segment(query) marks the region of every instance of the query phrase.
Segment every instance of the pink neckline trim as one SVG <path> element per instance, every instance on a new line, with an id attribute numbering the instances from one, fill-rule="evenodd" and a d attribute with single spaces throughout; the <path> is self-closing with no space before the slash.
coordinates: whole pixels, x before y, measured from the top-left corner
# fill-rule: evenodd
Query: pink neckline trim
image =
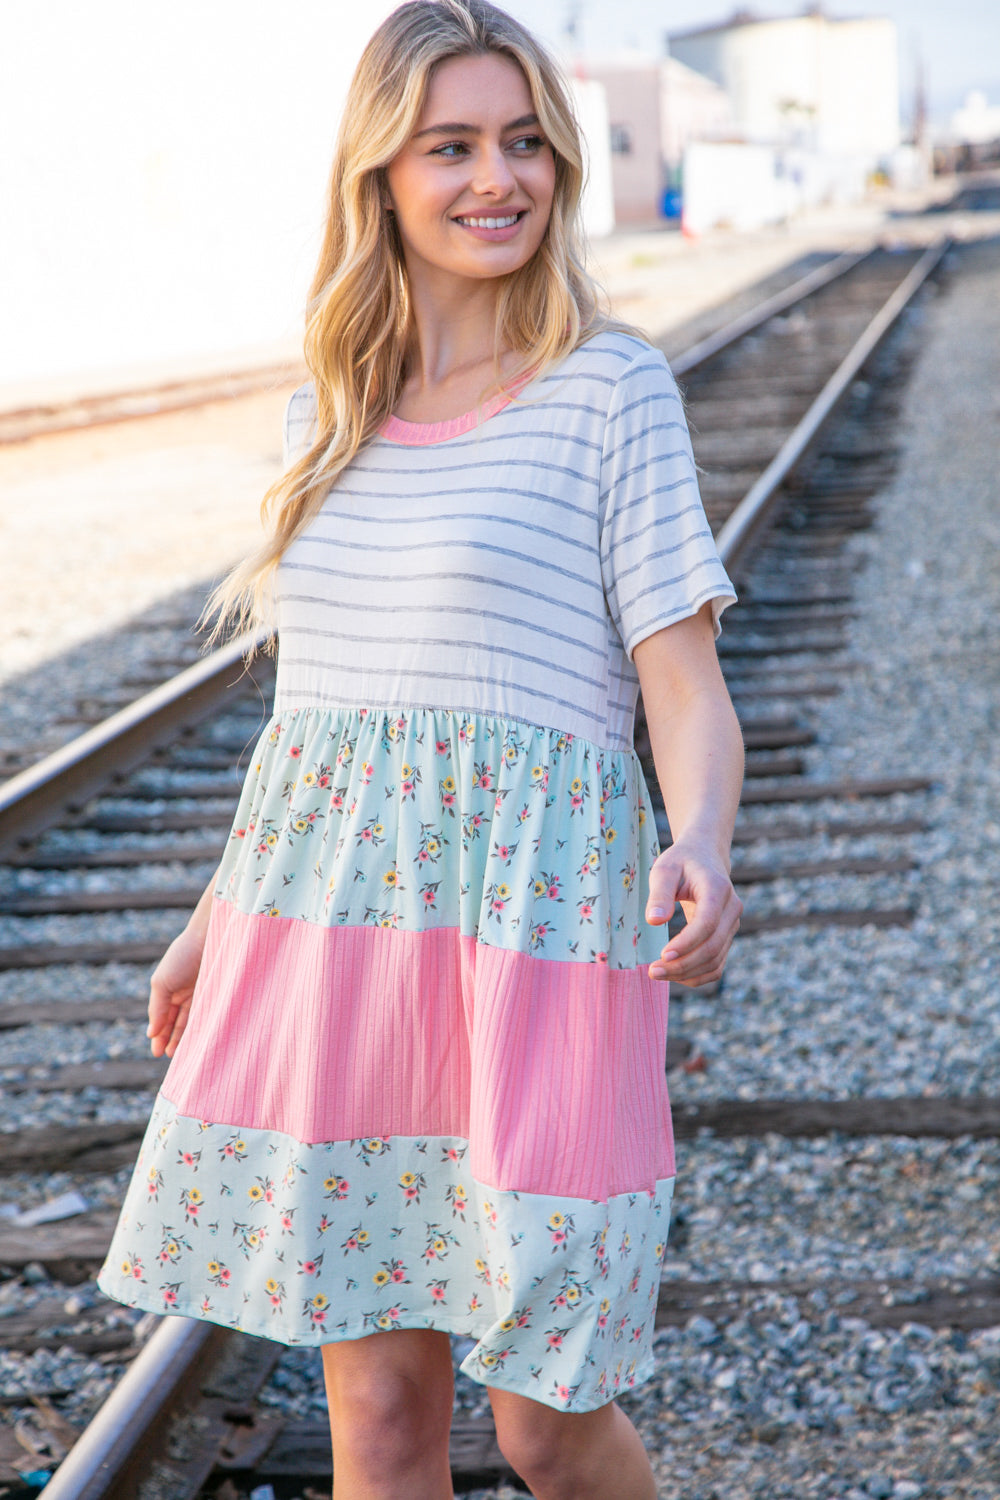
<path id="1" fill-rule="evenodd" d="M 533 377 L 534 371 L 529 371 L 506 391 L 499 393 L 471 411 L 455 418 L 432 423 L 410 422 L 391 414 L 379 430 L 380 435 L 393 442 L 413 446 L 420 446 L 442 442 L 466 433 L 503 410 Z"/>

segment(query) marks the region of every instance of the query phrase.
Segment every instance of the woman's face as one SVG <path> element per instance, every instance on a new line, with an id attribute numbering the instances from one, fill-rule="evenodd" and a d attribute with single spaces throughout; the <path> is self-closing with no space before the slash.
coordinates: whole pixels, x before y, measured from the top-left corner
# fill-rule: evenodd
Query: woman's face
<path id="1" fill-rule="evenodd" d="M 423 110 L 408 143 L 386 169 L 389 200 L 395 214 L 410 277 L 448 276 L 481 280 L 506 275 L 524 265 L 540 246 L 549 220 L 555 184 L 555 157 L 539 126 L 526 79 L 516 63 L 496 53 L 482 56 L 453 58 L 441 64 L 434 73 Z"/>

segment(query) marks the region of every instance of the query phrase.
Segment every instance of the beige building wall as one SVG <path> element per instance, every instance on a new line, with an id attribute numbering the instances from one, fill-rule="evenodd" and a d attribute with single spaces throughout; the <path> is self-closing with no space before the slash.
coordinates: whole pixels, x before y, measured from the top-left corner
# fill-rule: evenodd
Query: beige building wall
<path id="1" fill-rule="evenodd" d="M 686 146 L 693 140 L 717 139 L 732 129 L 733 115 L 729 99 L 718 86 L 677 61 L 634 57 L 586 64 L 587 77 L 602 85 L 607 98 L 615 219 L 618 225 L 648 223 L 661 219 L 663 196 L 671 176 L 680 166 Z"/>

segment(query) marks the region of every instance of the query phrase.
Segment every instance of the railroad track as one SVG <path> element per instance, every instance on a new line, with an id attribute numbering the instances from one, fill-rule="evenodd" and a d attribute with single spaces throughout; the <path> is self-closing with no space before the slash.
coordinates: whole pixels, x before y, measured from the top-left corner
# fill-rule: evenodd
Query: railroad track
<path id="1" fill-rule="evenodd" d="M 0 1170 L 39 1197 L 75 1192 L 98 1205 L 70 1219 L 0 1224 L 0 1264 L 28 1283 L 27 1305 L 0 1318 L 0 1349 L 26 1356 L 66 1346 L 129 1373 L 44 1491 L 50 1499 L 136 1495 L 153 1454 L 174 1453 L 160 1464 L 157 1493 L 185 1497 L 218 1491 L 227 1473 L 244 1493 L 263 1477 L 279 1486 L 329 1481 L 323 1425 L 281 1420 L 252 1402 L 278 1361 L 277 1347 L 176 1318 L 153 1323 L 105 1303 L 92 1311 L 87 1284 L 111 1233 L 114 1170 L 132 1163 L 163 1063 L 134 1056 L 135 1023 L 144 1013 L 143 978 L 215 867 L 241 779 L 240 764 L 257 736 L 271 687 L 267 659 L 243 674 L 239 647 L 191 668 L 0 789 L 0 858 L 6 860 L 0 1029 L 24 1042 L 35 1025 L 80 1038 L 77 1062 L 4 1070 L 3 1088 L 23 1107 L 23 1129 L 6 1139 Z M 818 779 L 807 774 L 816 705 L 837 692 L 850 663 L 843 653 L 854 585 L 849 540 L 869 521 L 869 500 L 888 478 L 906 352 L 891 334 L 896 319 L 942 259 L 941 245 L 923 254 L 878 251 L 838 259 L 673 362 L 685 385 L 709 514 L 744 602 L 728 619 L 721 658 L 748 740 L 748 771 L 733 871 L 748 900 L 741 941 L 777 928 L 905 924 L 912 919 L 913 838 L 924 829 L 932 777 Z M 992 1100 L 782 1100 L 692 1102 L 675 1110 L 679 1139 L 702 1130 L 742 1135 L 1000 1134 L 1000 1102 Z M 0 1496 L 32 1467 L 38 1481 L 76 1437 L 52 1385 L 27 1392 L 17 1438 L 26 1456 L 35 1433 L 37 1463 L 0 1449 Z M 663 1325 L 743 1304 L 758 1284 L 668 1281 L 657 1314 Z M 960 1294 L 934 1288 L 921 1307 L 921 1321 L 976 1328 L 1000 1320 L 1000 1287 L 987 1279 Z M 452 1455 L 457 1488 L 485 1483 L 506 1472 L 487 1420 L 456 1421 Z M 875 1280 L 852 1286 L 857 1315 L 895 1326 L 909 1317 L 904 1288 Z M 197 1422 L 182 1415 L 168 1440 L 147 1429 L 146 1417 L 178 1406 L 199 1391 Z M 667 1066 L 697 1071 L 700 1061 L 684 1040 L 683 996 Z M 74 1124 L 32 1123 L 38 1100 L 63 1097 Z"/>

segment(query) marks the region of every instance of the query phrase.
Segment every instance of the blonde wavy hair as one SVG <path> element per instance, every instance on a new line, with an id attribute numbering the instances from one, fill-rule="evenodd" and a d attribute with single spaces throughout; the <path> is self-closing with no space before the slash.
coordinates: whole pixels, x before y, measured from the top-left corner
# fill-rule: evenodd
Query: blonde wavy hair
<path id="1" fill-rule="evenodd" d="M 312 445 L 265 494 L 261 509 L 267 539 L 216 589 L 207 609 L 216 619 L 213 640 L 228 626 L 240 630 L 270 621 L 272 576 L 283 554 L 319 510 L 334 480 L 391 415 L 404 385 L 409 322 L 407 275 L 398 230 L 386 206 L 386 169 L 415 130 L 435 68 L 451 58 L 497 54 L 515 61 L 525 76 L 536 114 L 555 157 L 555 188 L 549 224 L 537 253 L 500 286 L 494 355 L 498 389 L 513 385 L 527 370 L 548 368 L 600 330 L 614 325 L 601 292 L 586 270 L 578 207 L 585 174 L 580 133 L 567 87 L 551 57 L 519 22 L 486 0 L 411 0 L 392 13 L 373 34 L 360 59 L 347 96 L 333 160 L 322 249 L 307 303 L 304 354 L 316 389 L 317 421 Z M 503 381 L 499 354 L 508 348 L 521 358 Z"/>

